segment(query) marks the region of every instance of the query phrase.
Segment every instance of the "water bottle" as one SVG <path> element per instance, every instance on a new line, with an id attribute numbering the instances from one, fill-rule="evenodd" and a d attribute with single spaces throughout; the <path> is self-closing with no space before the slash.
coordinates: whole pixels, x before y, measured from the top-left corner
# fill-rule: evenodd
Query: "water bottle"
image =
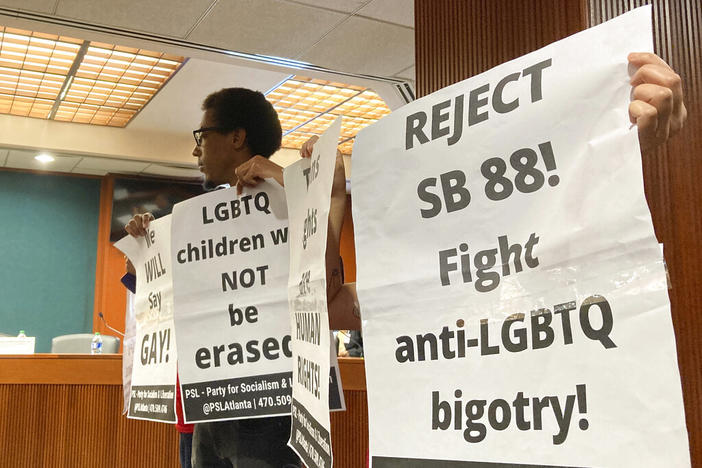
<path id="1" fill-rule="evenodd" d="M 101 354 L 102 352 L 102 347 L 103 343 L 102 338 L 99 332 L 96 332 L 91 342 L 91 354 Z"/>
<path id="2" fill-rule="evenodd" d="M 16 336 L 19 338 L 26 338 L 26 335 L 24 330 L 20 330 L 18 335 Z"/>

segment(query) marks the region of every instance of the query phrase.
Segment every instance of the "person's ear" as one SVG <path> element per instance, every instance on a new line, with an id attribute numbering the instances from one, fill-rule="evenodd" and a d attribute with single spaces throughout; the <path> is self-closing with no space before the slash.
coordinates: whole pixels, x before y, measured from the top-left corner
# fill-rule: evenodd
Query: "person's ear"
<path id="1" fill-rule="evenodd" d="M 241 128 L 234 130 L 231 134 L 231 142 L 236 150 L 242 150 L 246 145 L 246 129 Z"/>

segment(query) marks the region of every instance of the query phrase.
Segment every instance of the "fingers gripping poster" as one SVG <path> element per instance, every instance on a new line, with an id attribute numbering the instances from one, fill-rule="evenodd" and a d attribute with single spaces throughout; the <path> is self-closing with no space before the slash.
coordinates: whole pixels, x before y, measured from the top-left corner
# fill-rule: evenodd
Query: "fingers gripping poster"
<path id="1" fill-rule="evenodd" d="M 128 417 L 135 419 L 142 419 L 174 423 L 176 419 L 175 410 L 176 372 L 177 360 L 174 327 L 172 275 L 170 250 L 171 244 L 171 216 L 165 216 L 150 223 L 145 236 L 137 238 L 128 235 L 114 245 L 130 259 L 136 270 L 136 291 L 134 302 L 136 324 Z"/>
<path id="2" fill-rule="evenodd" d="M 629 124 L 630 80 L 627 53 L 652 50 L 651 9 L 647 6 L 410 103 L 359 133 L 354 147 L 352 185 L 359 300 L 362 308 L 368 394 L 371 463 L 374 468 L 507 466 L 598 467 L 690 467 L 680 381 L 664 268 L 643 191 L 641 161 L 636 127 Z"/>
<path id="3" fill-rule="evenodd" d="M 244 189 L 242 196 L 237 196 L 236 189 L 219 190 L 187 200 L 173 207 L 173 237 L 174 295 L 176 307 L 176 329 L 179 334 L 179 371 L 186 422 L 240 419 L 290 414 L 292 356 L 287 299 L 287 284 L 289 263 L 287 211 L 283 188 L 276 181 L 266 180 L 253 189 Z"/>
<path id="4" fill-rule="evenodd" d="M 329 408 L 330 340 L 327 305 L 325 256 L 327 247 L 327 236 L 332 184 L 336 160 L 336 149 L 341 127 L 341 117 L 316 142 L 311 158 L 304 158 L 284 170 L 285 189 L 288 204 L 290 245 L 290 271 L 288 283 L 288 295 L 292 335 L 293 365 L 292 419 L 290 445 L 308 467 L 328 468 L 332 467 Z"/>

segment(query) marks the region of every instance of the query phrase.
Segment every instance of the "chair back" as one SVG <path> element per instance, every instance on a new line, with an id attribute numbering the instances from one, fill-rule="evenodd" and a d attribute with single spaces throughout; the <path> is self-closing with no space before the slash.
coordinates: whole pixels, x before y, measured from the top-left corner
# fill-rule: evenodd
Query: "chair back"
<path id="1" fill-rule="evenodd" d="M 74 334 L 59 336 L 52 339 L 51 353 L 91 353 L 91 343 L 94 335 L 89 333 L 82 333 L 80 334 Z M 109 335 L 101 335 L 103 341 L 102 354 L 114 354 L 118 352 L 121 340 L 117 337 Z"/>

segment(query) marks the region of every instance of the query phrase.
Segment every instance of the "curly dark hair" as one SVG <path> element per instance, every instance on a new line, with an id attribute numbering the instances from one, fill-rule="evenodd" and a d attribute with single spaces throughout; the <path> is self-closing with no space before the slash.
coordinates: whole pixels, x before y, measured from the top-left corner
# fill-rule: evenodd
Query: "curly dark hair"
<path id="1" fill-rule="evenodd" d="M 216 125 L 229 131 L 241 128 L 246 131 L 246 142 L 253 154 L 269 157 L 281 147 L 282 132 L 280 122 L 276 111 L 261 92 L 251 90 L 244 88 L 225 88 L 211 94 L 203 101 L 202 111 L 210 110 Z"/>

